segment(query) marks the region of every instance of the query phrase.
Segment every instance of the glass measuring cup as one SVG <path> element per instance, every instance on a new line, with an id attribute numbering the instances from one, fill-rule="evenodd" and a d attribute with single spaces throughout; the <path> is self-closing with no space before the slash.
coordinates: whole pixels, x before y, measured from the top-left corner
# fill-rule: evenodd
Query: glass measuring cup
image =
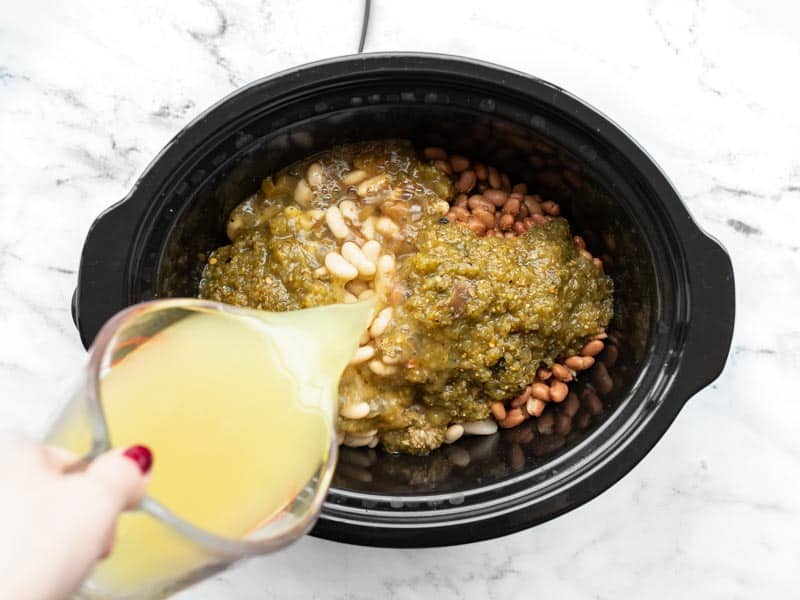
<path id="1" fill-rule="evenodd" d="M 47 441 L 75 452 L 82 464 L 112 447 L 128 445 L 125 430 L 138 414 L 125 410 L 140 404 L 150 412 L 130 434 L 154 449 L 155 463 L 148 493 L 136 511 L 121 516 L 114 551 L 98 567 L 81 592 L 86 598 L 160 597 L 207 576 L 243 557 L 274 551 L 302 536 L 314 523 L 331 478 L 337 455 L 335 425 L 338 379 L 358 345 L 358 339 L 369 321 L 372 303 L 329 306 L 286 313 L 265 313 L 197 299 L 168 299 L 140 304 L 118 313 L 102 328 L 89 352 L 88 365 L 76 393 L 50 430 Z M 170 370 L 185 374 L 191 367 L 196 398 L 221 381 L 230 381 L 235 390 L 222 389 L 218 403 L 214 394 L 204 406 L 188 406 L 180 377 L 167 378 L 164 388 L 175 392 L 169 397 L 162 393 L 157 378 Z M 231 525 L 244 507 L 236 505 L 234 493 L 244 479 L 250 482 L 249 497 L 258 496 L 260 503 L 247 509 L 263 511 L 251 526 Z M 295 422 L 270 418 L 290 404 L 288 395 L 298 402 L 292 415 L 314 424 L 295 440 L 281 434 Z M 199 471 L 176 456 L 223 458 L 232 443 L 238 444 L 229 464 L 219 459 L 215 471 Z M 233 400 L 254 390 L 285 395 L 268 410 L 258 397 L 242 404 Z M 140 396 L 117 402 L 120 376 L 136 375 L 121 381 L 141 391 Z M 261 388 L 235 387 L 236 375 L 260 380 Z M 263 350 L 268 360 L 250 362 L 250 371 L 242 365 Z M 270 447 L 273 439 L 285 441 L 286 449 Z M 169 445 L 173 438 L 191 441 L 179 447 Z M 270 492 L 279 482 L 288 489 Z M 152 383 L 144 379 L 148 373 L 156 375 Z M 275 494 L 286 500 L 276 505 Z M 288 381 L 294 388 L 275 384 Z M 238 327 L 236 337 L 227 335 Z"/>

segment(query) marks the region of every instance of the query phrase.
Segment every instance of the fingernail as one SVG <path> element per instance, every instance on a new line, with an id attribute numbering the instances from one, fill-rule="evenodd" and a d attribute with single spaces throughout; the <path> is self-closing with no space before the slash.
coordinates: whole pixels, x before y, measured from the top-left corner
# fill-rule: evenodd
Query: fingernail
<path id="1" fill-rule="evenodd" d="M 137 445 L 127 448 L 122 454 L 136 463 L 142 473 L 143 474 L 147 474 L 151 468 L 153 460 L 152 453 L 148 447 L 141 445 Z"/>

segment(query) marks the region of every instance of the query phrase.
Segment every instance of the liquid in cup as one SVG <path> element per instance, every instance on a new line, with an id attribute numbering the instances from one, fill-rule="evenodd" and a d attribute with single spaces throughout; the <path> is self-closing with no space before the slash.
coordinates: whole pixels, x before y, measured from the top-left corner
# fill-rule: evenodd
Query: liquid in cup
<path id="1" fill-rule="evenodd" d="M 83 593 L 90 597 L 138 597 L 163 594 L 247 554 L 269 551 L 299 536 L 309 528 L 330 481 L 336 448 L 334 424 L 338 397 L 338 381 L 374 311 L 371 302 L 278 313 L 237 309 L 199 300 L 166 300 L 133 307 L 115 326 L 106 348 L 92 347 L 92 358 L 103 352 L 93 383 L 91 359 L 87 389 L 60 418 L 49 435 L 50 442 L 80 454 L 143 443 L 153 450 L 155 461 L 142 510 L 124 514 L 119 520 L 113 552 L 97 566 Z"/>

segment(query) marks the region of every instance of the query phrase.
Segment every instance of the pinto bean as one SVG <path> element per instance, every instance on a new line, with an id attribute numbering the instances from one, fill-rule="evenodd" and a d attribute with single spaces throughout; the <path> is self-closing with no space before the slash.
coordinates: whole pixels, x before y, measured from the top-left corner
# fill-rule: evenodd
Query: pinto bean
<path id="1" fill-rule="evenodd" d="M 476 194 L 469 197 L 467 204 L 472 211 L 480 209 L 490 213 L 494 213 L 496 209 L 494 205 L 485 198 L 484 196 Z"/>
<path id="2" fill-rule="evenodd" d="M 448 156 L 447 152 L 443 148 L 430 146 L 425 148 L 423 152 L 424 157 L 429 160 L 446 160 Z"/>
<path id="3" fill-rule="evenodd" d="M 490 229 L 494 227 L 495 223 L 495 219 L 493 215 L 486 211 L 481 209 L 473 210 L 472 217 L 480 220 L 484 225 L 486 229 Z"/>
<path id="4" fill-rule="evenodd" d="M 470 216 L 467 222 L 467 226 L 478 236 L 483 236 L 486 232 L 487 228 L 485 224 L 479 219 L 473 215 L 474 216 Z"/>
<path id="5" fill-rule="evenodd" d="M 526 411 L 532 416 L 539 417 L 542 413 L 546 406 L 546 402 L 538 398 L 530 398 L 526 404 Z"/>
<path id="6" fill-rule="evenodd" d="M 470 170 L 467 170 L 462 172 L 460 176 L 455 185 L 456 190 L 460 192 L 468 192 L 473 189 L 476 183 L 477 179 L 474 171 Z"/>
<path id="7" fill-rule="evenodd" d="M 499 173 L 495 167 L 488 167 L 488 172 L 487 176 L 490 187 L 496 189 L 500 189 L 502 186 L 502 180 Z"/>
<path id="8" fill-rule="evenodd" d="M 550 385 L 550 397 L 553 402 L 558 403 L 562 402 L 568 394 L 569 390 L 567 385 L 562 381 L 558 380 L 554 380 Z"/>
<path id="9" fill-rule="evenodd" d="M 483 197 L 492 204 L 497 207 L 502 207 L 506 202 L 508 198 L 508 194 L 502 190 L 494 189 L 490 189 L 483 192 Z"/>
<path id="10" fill-rule="evenodd" d="M 532 386 L 527 386 L 523 392 L 517 397 L 512 400 L 511 403 L 512 408 L 517 408 L 525 405 L 531 397 L 532 393 Z"/>
<path id="11" fill-rule="evenodd" d="M 539 214 L 534 214 L 531 216 L 532 222 L 536 225 L 540 225 L 548 222 L 549 218 L 543 215 Z"/>
<path id="12" fill-rule="evenodd" d="M 603 351 L 605 344 L 600 340 L 591 340 L 584 345 L 580 352 L 580 355 L 585 356 L 590 356 L 594 357 Z"/>
<path id="13" fill-rule="evenodd" d="M 502 207 L 502 213 L 511 215 L 515 216 L 519 214 L 520 208 L 520 199 L 512 195 L 508 199 Z"/>
<path id="14" fill-rule="evenodd" d="M 561 409 L 563 413 L 571 418 L 576 415 L 580 407 L 580 400 L 575 392 L 569 392 L 568 396 L 562 404 Z"/>
<path id="15" fill-rule="evenodd" d="M 449 176 L 453 175 L 453 171 L 450 163 L 444 160 L 434 160 L 434 166 L 439 170 L 443 172 Z"/>
<path id="16" fill-rule="evenodd" d="M 556 216 L 560 215 L 560 206 L 556 203 L 552 201 L 543 201 L 541 205 L 542 210 L 547 214 L 551 216 Z"/>
<path id="17" fill-rule="evenodd" d="M 546 402 L 550 401 L 550 387 L 546 384 L 539 382 L 535 382 L 532 386 L 532 393 L 533 397 Z"/>
<path id="18" fill-rule="evenodd" d="M 602 401 L 596 393 L 587 387 L 582 394 L 584 407 L 588 410 L 590 414 L 596 416 L 602 413 Z"/>
<path id="19" fill-rule="evenodd" d="M 572 418 L 565 414 L 557 414 L 554 419 L 554 432 L 558 435 L 563 436 L 567 436 L 571 432 L 572 428 Z"/>
<path id="20" fill-rule="evenodd" d="M 597 390 L 601 394 L 607 394 L 611 392 L 613 388 L 613 380 L 609 374 L 605 365 L 601 362 L 597 362 L 594 367 L 592 376 L 592 380 Z"/>
<path id="21" fill-rule="evenodd" d="M 554 376 L 558 379 L 563 382 L 570 382 L 573 378 L 573 372 L 567 367 L 559 363 L 555 363 L 552 368 L 552 372 Z"/>
<path id="22" fill-rule="evenodd" d="M 506 418 L 507 412 L 503 403 L 501 402 L 495 402 L 491 404 L 490 409 L 492 414 L 497 421 L 501 421 Z"/>
<path id="23" fill-rule="evenodd" d="M 537 424 L 537 428 L 538 432 L 544 435 L 550 435 L 553 431 L 555 422 L 555 418 L 552 412 L 544 412 L 538 419 Z"/>
<path id="24" fill-rule="evenodd" d="M 613 366 L 616 362 L 618 358 L 619 351 L 617 346 L 610 344 L 605 347 L 603 354 L 599 357 L 602 362 L 609 368 Z"/>
<path id="25" fill-rule="evenodd" d="M 574 356 L 568 357 L 565 361 L 566 366 L 576 371 L 580 371 L 585 370 L 594 365 L 595 359 L 590 356 L 579 356 Z"/>
<path id="26" fill-rule="evenodd" d="M 525 421 L 528 416 L 521 408 L 513 408 L 508 412 L 506 417 L 502 421 L 498 423 L 502 428 L 511 428 L 515 427 Z"/>
<path id="27" fill-rule="evenodd" d="M 449 160 L 452 168 L 455 173 L 460 173 L 464 171 L 470 167 L 471 161 L 467 158 L 463 156 L 457 155 L 452 155 Z"/>
<path id="28" fill-rule="evenodd" d="M 448 218 L 450 221 L 467 222 L 471 212 L 467 209 L 460 206 L 452 206 L 448 214 Z"/>

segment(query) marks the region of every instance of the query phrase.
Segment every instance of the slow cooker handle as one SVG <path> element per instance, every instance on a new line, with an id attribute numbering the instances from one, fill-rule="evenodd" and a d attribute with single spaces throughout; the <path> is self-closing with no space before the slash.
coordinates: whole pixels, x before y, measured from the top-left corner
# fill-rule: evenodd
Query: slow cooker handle
<path id="1" fill-rule="evenodd" d="M 733 267 L 729 256 L 721 244 L 697 228 L 697 237 L 689 242 L 689 288 L 691 292 L 691 309 L 685 342 L 675 383 L 684 390 L 683 397 L 687 399 L 715 380 L 724 368 L 730 349 L 733 332 L 735 312 L 735 291 Z"/>
<path id="2" fill-rule="evenodd" d="M 107 319 L 130 304 L 127 292 L 128 265 L 130 261 L 131 242 L 134 238 L 139 214 L 128 200 L 128 196 L 99 215 L 90 227 L 83 247 L 77 284 L 72 299 L 72 316 L 84 346 L 88 348 L 99 330 Z"/>

